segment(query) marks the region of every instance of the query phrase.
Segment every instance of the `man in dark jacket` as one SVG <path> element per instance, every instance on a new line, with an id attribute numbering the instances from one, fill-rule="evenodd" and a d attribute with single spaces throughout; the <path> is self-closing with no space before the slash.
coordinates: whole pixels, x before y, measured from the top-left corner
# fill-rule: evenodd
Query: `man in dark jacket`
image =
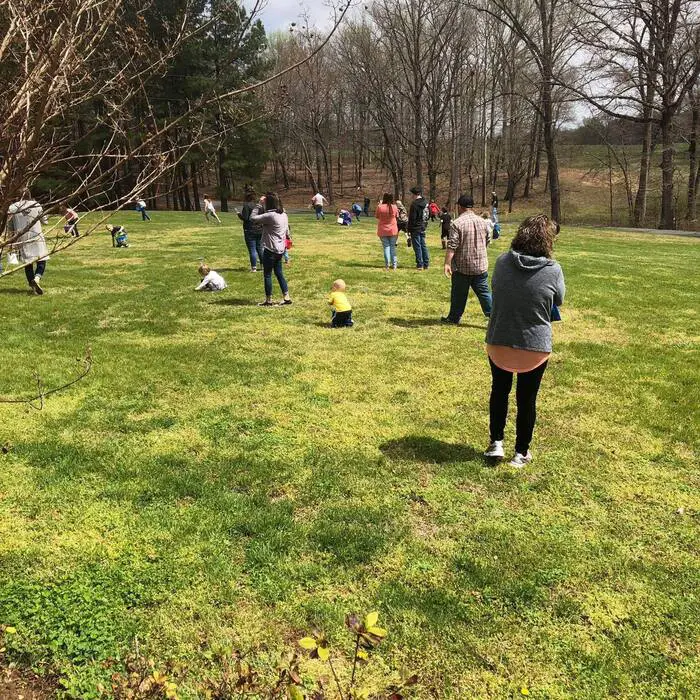
<path id="1" fill-rule="evenodd" d="M 250 217 L 258 205 L 257 198 L 255 191 L 250 188 L 246 188 L 245 197 L 245 201 L 241 212 L 237 212 L 238 217 L 243 223 L 244 238 L 249 253 L 251 273 L 257 271 L 258 262 L 262 263 L 262 226 L 251 221 Z"/>
<path id="2" fill-rule="evenodd" d="M 422 188 L 415 186 L 409 191 L 414 195 L 414 199 L 410 206 L 408 218 L 408 232 L 411 237 L 413 247 L 416 259 L 416 266 L 418 270 L 427 270 L 429 266 L 430 260 L 425 234 L 428 220 L 428 201 L 422 196 Z"/>

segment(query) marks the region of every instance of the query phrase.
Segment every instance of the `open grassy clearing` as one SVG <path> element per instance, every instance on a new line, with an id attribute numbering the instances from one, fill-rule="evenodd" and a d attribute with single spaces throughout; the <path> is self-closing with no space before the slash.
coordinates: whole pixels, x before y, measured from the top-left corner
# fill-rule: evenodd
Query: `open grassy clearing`
<path id="1" fill-rule="evenodd" d="M 487 441 L 489 373 L 483 347 L 485 323 L 473 297 L 462 328 L 439 326 L 450 292 L 440 270 L 437 225 L 428 231 L 435 267 L 418 275 L 404 246 L 400 251 L 401 271 L 385 274 L 372 222 L 348 229 L 295 217 L 293 260 L 287 271 L 295 304 L 289 308 L 261 309 L 262 275 L 250 274 L 239 224 L 228 214 L 221 228 L 206 225 L 201 215 L 155 212 L 149 225 L 129 211 L 114 218 L 129 227 L 132 248 L 114 251 L 105 232 L 50 262 L 43 299 L 26 296 L 22 274 L 1 280 L 4 394 L 28 393 L 37 369 L 49 386 L 63 382 L 89 344 L 96 362 L 92 375 L 72 389 L 49 399 L 43 411 L 0 405 L 6 454 L 0 457 L 0 623 L 18 631 L 4 637 L 4 661 L 60 676 L 62 690 L 74 697 L 109 696 L 109 676 L 134 647 L 172 675 L 182 698 L 204 697 L 209 680 L 219 677 L 218 653 L 228 647 L 248 652 L 263 676 L 272 676 L 276 655 L 316 625 L 343 646 L 343 615 L 377 609 L 390 634 L 366 673 L 369 688 L 404 669 L 420 674 L 417 698 L 520 697 L 522 687 L 539 698 L 694 697 L 700 668 L 698 522 L 700 517 L 698 335 L 700 244 L 698 240 L 565 229 L 557 253 L 567 277 L 568 295 L 542 391 L 532 466 L 523 472 L 487 468 L 479 455 Z M 328 331 L 325 294 L 334 277 L 346 279 L 358 324 L 349 331 Z M 194 294 L 200 258 L 224 273 L 230 288 L 221 294 Z M 508 226 L 489 257 L 507 248 L 512 230 Z"/>

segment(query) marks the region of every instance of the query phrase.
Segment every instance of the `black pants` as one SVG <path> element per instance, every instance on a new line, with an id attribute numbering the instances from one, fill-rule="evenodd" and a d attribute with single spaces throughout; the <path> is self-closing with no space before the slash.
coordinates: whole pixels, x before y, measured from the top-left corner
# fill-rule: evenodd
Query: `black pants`
<path id="1" fill-rule="evenodd" d="M 548 361 L 529 372 L 519 373 L 517 377 L 516 396 L 517 413 L 516 422 L 516 440 L 515 451 L 523 455 L 527 454 L 532 439 L 536 418 L 536 402 L 538 392 Z M 490 398 L 490 441 L 503 440 L 508 410 L 508 402 L 513 380 L 513 374 L 496 366 L 489 357 L 492 376 L 492 386 Z"/>
<path id="2" fill-rule="evenodd" d="M 36 269 L 33 264 L 26 265 L 24 269 L 27 280 L 30 286 L 34 280 L 35 275 L 42 276 L 44 275 L 46 267 L 46 260 L 41 260 L 36 263 Z"/>
<path id="3" fill-rule="evenodd" d="M 339 312 L 333 311 L 332 314 L 331 326 L 334 328 L 346 327 L 350 327 L 353 325 L 352 314 L 352 310 Z"/>

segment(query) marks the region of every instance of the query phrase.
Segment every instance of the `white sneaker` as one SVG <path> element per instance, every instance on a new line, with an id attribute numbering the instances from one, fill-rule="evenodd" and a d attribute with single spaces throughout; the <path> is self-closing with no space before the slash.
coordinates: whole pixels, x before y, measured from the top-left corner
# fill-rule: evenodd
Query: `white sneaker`
<path id="1" fill-rule="evenodd" d="M 483 455 L 488 458 L 504 458 L 503 440 L 492 441 Z"/>
<path id="2" fill-rule="evenodd" d="M 532 461 L 532 455 L 528 449 L 526 456 L 516 452 L 513 458 L 508 462 L 508 466 L 514 467 L 519 469 L 524 467 Z"/>

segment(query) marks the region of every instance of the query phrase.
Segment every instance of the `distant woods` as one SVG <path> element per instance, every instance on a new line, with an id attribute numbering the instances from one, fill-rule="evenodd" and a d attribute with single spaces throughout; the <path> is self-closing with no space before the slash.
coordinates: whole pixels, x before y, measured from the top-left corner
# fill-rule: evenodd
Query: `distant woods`
<path id="1" fill-rule="evenodd" d="M 0 204 L 3 208 L 28 183 L 51 207 L 67 201 L 87 207 L 116 207 L 139 195 L 172 209 L 199 209 L 203 186 L 214 191 L 225 212 L 230 198 L 240 198 L 244 184 L 261 180 L 267 168 L 283 190 L 302 183 L 333 201 L 365 183 L 369 169 L 381 168 L 396 197 L 405 197 L 410 186 L 420 183 L 430 197 L 453 206 L 460 192 L 469 191 L 485 206 L 495 185 L 506 206 L 532 193 L 536 181 L 548 192 L 554 218 L 566 220 L 561 203 L 558 148 L 565 143 L 595 143 L 604 147 L 611 178 L 624 181 L 629 223 L 670 228 L 697 218 L 700 42 L 697 2 L 686 0 L 378 0 L 353 8 L 321 52 L 329 33 L 307 20 L 268 36 L 258 18 L 258 5 L 247 9 L 226 0 L 153 0 L 145 5 L 126 0 L 107 5 L 97 0 L 5 0 L 0 6 L 0 73 L 5 87 L 0 95 Z M 660 217 L 650 221 L 648 201 L 660 181 Z M 581 128 L 564 130 L 584 114 L 590 114 Z M 247 91 L 285 70 L 284 75 Z"/>

